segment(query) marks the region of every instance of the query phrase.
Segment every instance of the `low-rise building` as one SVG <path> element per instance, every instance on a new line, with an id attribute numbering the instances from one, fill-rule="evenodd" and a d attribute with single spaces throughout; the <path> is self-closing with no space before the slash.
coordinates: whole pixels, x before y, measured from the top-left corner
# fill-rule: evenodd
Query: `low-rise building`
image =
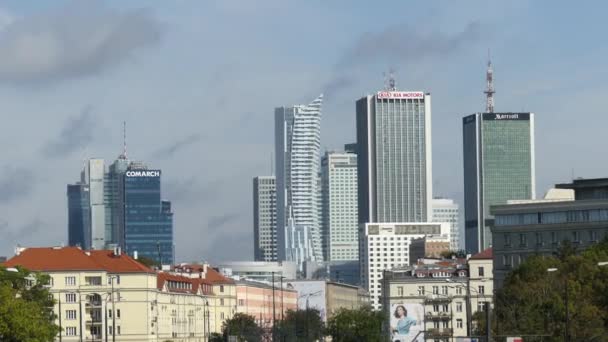
<path id="1" fill-rule="evenodd" d="M 272 329 L 275 321 L 282 319 L 288 310 L 297 310 L 298 292 L 294 289 L 288 287 L 287 284 L 275 283 L 274 287 L 269 283 L 264 283 L 256 281 L 242 280 L 236 280 L 237 312 L 244 313 L 254 317 L 258 325 L 268 331 Z"/>
<path id="2" fill-rule="evenodd" d="M 557 189 L 569 189 L 574 190 L 574 200 L 568 200 L 566 194 L 538 201 L 521 201 L 510 204 L 492 206 L 491 211 L 495 218 L 492 230 L 492 235 L 494 278 L 494 287 L 501 288 L 505 278 L 512 269 L 518 266 L 528 257 L 532 255 L 553 255 L 558 249 L 564 240 L 570 241 L 578 250 L 586 249 L 608 235 L 608 178 L 601 179 L 576 179 L 572 183 L 555 185 Z"/>
<path id="3" fill-rule="evenodd" d="M 205 279 L 197 279 L 156 272 L 123 253 L 118 248 L 113 251 L 103 250 L 84 251 L 76 247 L 52 247 L 48 248 L 18 248 L 17 255 L 3 263 L 7 267 L 20 266 L 33 271 L 42 272 L 50 276 L 50 292 L 56 303 L 54 309 L 61 331 L 58 339 L 65 342 L 74 341 L 105 341 L 109 338 L 118 341 L 205 341 L 210 332 L 215 332 L 219 323 L 214 311 L 217 307 L 214 303 L 214 283 Z"/>
<path id="4" fill-rule="evenodd" d="M 385 333 L 391 336 L 392 340 L 411 341 L 420 333 L 418 337 L 433 341 L 451 341 L 456 337 L 470 336 L 471 318 L 475 312 L 485 310 L 485 306 L 478 304 L 492 301 L 492 287 L 482 288 L 492 284 L 492 262 L 491 249 L 473 256 L 469 260 L 461 259 L 422 259 L 416 264 L 390 270 L 384 272 L 382 284 L 383 288 L 382 305 L 383 311 L 387 318 Z"/>
<path id="5" fill-rule="evenodd" d="M 356 309 L 369 304 L 369 296 L 366 291 L 361 288 L 352 285 L 322 280 L 289 280 L 287 285 L 294 288 L 298 293 L 297 304 L 299 309 L 304 310 L 308 308 L 313 308 L 319 310 L 322 320 L 325 322 L 332 317 L 334 313 L 341 308 L 352 309 Z"/>
<path id="6" fill-rule="evenodd" d="M 254 280 L 272 282 L 272 278 L 275 277 L 275 280 L 282 276 L 283 278 L 290 279 L 296 279 L 298 268 L 296 263 L 287 261 L 277 262 L 247 261 L 234 261 L 230 262 L 224 262 L 218 265 L 219 272 L 228 277 L 238 276 L 239 277 Z"/>

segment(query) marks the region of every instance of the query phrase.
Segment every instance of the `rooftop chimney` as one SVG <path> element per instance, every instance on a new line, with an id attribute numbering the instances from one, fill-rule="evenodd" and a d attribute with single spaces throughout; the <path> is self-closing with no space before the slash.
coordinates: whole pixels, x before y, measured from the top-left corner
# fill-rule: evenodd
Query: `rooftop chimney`
<path id="1" fill-rule="evenodd" d="M 138 260 L 138 252 L 136 251 L 134 251 L 133 258 L 136 260 Z"/>

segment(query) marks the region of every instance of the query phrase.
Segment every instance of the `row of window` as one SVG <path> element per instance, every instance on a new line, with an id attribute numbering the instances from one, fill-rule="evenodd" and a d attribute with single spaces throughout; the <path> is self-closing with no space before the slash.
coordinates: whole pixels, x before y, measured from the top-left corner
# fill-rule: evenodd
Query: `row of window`
<path id="1" fill-rule="evenodd" d="M 586 241 L 590 243 L 594 243 L 599 241 L 599 235 L 597 230 L 590 230 L 586 232 L 582 231 L 571 231 L 568 236 L 563 236 L 568 233 L 564 233 L 560 234 L 554 231 L 549 233 L 550 237 L 549 241 L 553 244 L 558 244 L 561 239 L 568 238 L 571 242 L 578 243 L 584 242 L 583 239 L 586 235 Z M 545 246 L 545 237 L 546 233 L 540 232 L 534 232 L 535 240 L 537 246 Z M 518 237 L 519 239 L 518 243 L 520 247 L 528 247 L 528 233 L 519 233 Z M 512 246 L 512 239 L 511 237 L 512 233 L 504 233 L 503 236 L 504 247 L 508 248 Z M 608 230 L 606 234 L 608 237 Z"/>
<path id="2" fill-rule="evenodd" d="M 85 284 L 89 286 L 100 286 L 102 282 L 102 276 L 86 276 L 85 279 Z M 77 280 L 76 276 L 67 276 L 64 278 L 65 286 L 77 286 Z M 107 281 L 110 286 L 112 283 L 113 278 L 116 284 L 120 284 L 120 275 L 115 275 L 113 276 L 108 276 Z M 50 286 L 54 285 L 53 276 L 50 280 Z"/>
<path id="3" fill-rule="evenodd" d="M 590 210 L 575 210 L 555 212 L 544 212 L 520 214 L 496 215 L 495 220 L 496 226 L 529 225 L 530 224 L 548 224 L 571 223 L 596 222 L 608 221 L 608 209 L 592 209 Z"/>

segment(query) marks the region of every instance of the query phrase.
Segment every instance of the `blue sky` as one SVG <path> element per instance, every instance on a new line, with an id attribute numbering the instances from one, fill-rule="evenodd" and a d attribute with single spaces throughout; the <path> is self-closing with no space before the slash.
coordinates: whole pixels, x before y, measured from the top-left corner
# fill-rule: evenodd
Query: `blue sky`
<path id="1" fill-rule="evenodd" d="M 273 107 L 309 102 L 321 92 L 325 93 L 322 133 L 323 148 L 336 149 L 354 140 L 354 103 L 357 98 L 382 88 L 384 71 L 395 68 L 398 89 L 431 91 L 433 98 L 433 167 L 435 194 L 462 200 L 462 158 L 461 117 L 484 108 L 483 88 L 487 51 L 490 47 L 495 68 L 497 111 L 531 111 L 536 113 L 537 192 L 542 195 L 552 183 L 567 181 L 572 176 L 605 177 L 604 145 L 606 79 L 608 75 L 605 2 L 525 1 L 387 1 L 383 2 L 339 1 L 252 1 L 248 0 L 180 1 L 43 2 L 0 1 L 0 100 L 2 104 L 0 184 L 0 255 L 11 255 L 14 245 L 56 245 L 66 241 L 66 184 L 77 180 L 83 159 L 96 156 L 111 162 L 122 150 L 122 121 L 127 120 L 129 157 L 163 170 L 163 196 L 174 202 L 177 258 L 184 261 L 201 260 L 249 259 L 253 257 L 251 177 L 268 174 L 273 143 Z"/>

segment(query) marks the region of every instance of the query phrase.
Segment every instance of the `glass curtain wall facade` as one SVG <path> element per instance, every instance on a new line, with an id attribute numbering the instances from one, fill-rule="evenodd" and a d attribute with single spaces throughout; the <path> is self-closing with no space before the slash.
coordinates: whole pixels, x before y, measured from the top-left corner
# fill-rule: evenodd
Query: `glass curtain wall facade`
<path id="1" fill-rule="evenodd" d="M 91 229 L 90 218 L 89 195 L 89 189 L 87 184 L 69 184 L 67 188 L 68 216 L 68 244 L 71 246 L 80 246 L 81 248 L 86 250 L 91 249 Z"/>
<path id="2" fill-rule="evenodd" d="M 432 180 L 431 139 L 431 96 L 422 92 L 407 92 L 387 91 L 364 97 L 357 101 L 357 143 L 359 190 L 359 223 L 380 222 L 428 222 L 431 218 Z"/>
<path id="3" fill-rule="evenodd" d="M 492 205 L 505 204 L 509 200 L 535 199 L 534 113 L 478 113 L 463 118 L 463 148 L 464 170 L 465 200 L 465 247 L 468 253 L 477 253 L 489 247 L 492 240 L 490 228 L 493 224 L 493 218 L 489 211 Z"/>
<path id="4" fill-rule="evenodd" d="M 292 261 L 301 262 L 306 260 L 296 260 L 297 256 L 310 255 L 298 252 L 305 246 L 297 246 L 298 242 L 294 240 L 294 229 L 307 232 L 311 242 L 313 259 L 317 261 L 322 261 L 321 221 L 320 184 L 319 178 L 320 170 L 320 139 L 321 109 L 323 97 L 322 95 L 309 104 L 290 107 L 280 107 L 275 109 L 275 142 L 277 202 L 277 261 Z"/>
<path id="5" fill-rule="evenodd" d="M 106 241 L 106 245 L 111 244 L 122 246 L 124 245 L 124 235 L 120 232 L 124 232 L 124 175 L 129 166 L 129 161 L 123 154 L 111 164 L 108 171 L 105 175 L 104 193 L 104 197 L 106 212 L 105 229 Z"/>
<path id="6" fill-rule="evenodd" d="M 124 220 L 124 249 L 131 256 L 136 250 L 139 256 L 143 256 L 164 264 L 173 264 L 173 215 L 170 202 L 161 200 L 161 170 L 135 170 L 129 169 L 124 176 L 125 215 Z"/>

